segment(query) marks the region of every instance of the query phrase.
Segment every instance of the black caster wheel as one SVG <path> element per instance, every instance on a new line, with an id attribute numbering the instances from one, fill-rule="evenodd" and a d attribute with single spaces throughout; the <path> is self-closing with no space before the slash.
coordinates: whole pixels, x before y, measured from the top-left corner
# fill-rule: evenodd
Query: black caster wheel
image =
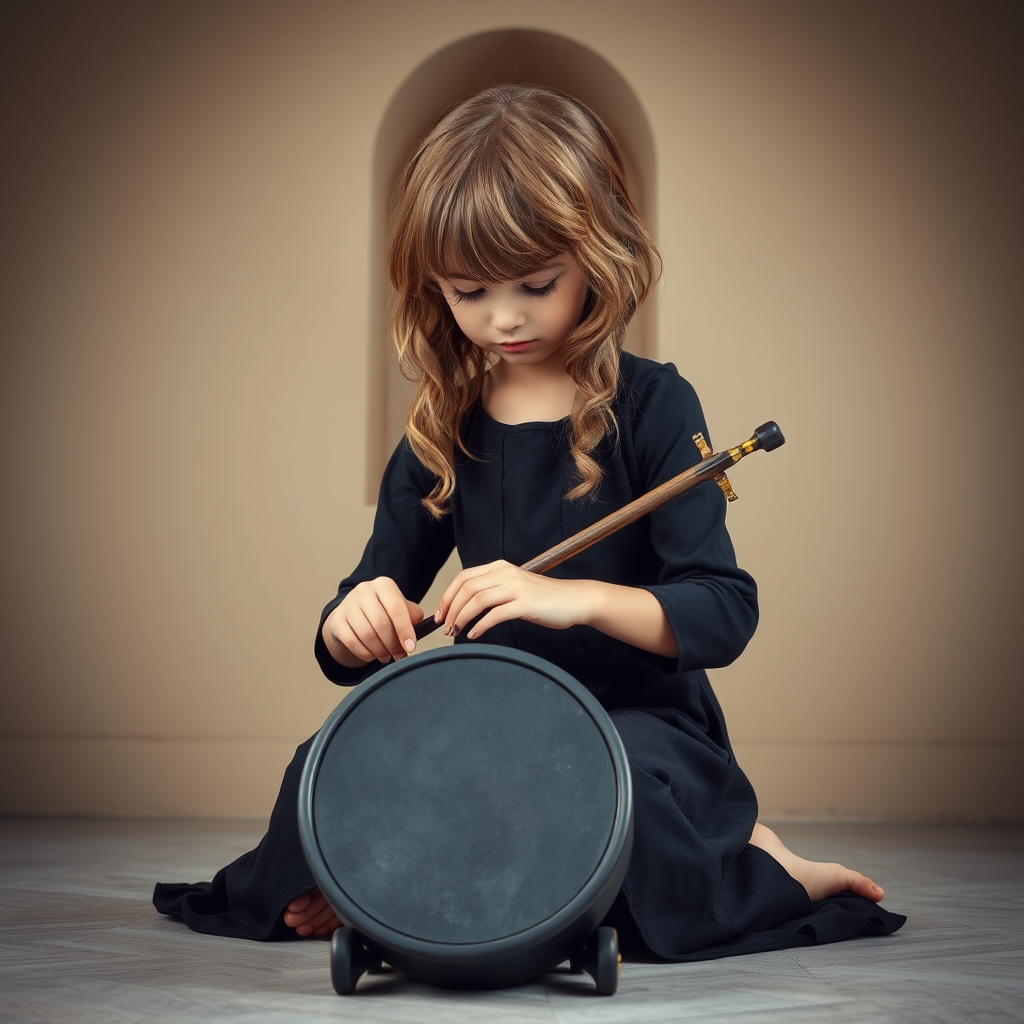
<path id="1" fill-rule="evenodd" d="M 616 929 L 609 927 L 601 927 L 593 934 L 585 947 L 570 959 L 570 970 L 574 973 L 589 973 L 595 981 L 597 995 L 614 995 L 617 989 L 621 962 Z"/>
<path id="2" fill-rule="evenodd" d="M 331 948 L 331 978 L 334 989 L 338 995 L 348 995 L 354 992 L 359 978 L 366 972 L 380 972 L 382 962 L 364 946 L 359 935 L 353 928 L 339 927 L 333 934 Z"/>

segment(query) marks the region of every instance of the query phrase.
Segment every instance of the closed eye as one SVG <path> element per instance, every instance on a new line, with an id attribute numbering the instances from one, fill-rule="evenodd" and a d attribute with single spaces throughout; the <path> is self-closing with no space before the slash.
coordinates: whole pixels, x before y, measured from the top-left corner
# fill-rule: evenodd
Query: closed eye
<path id="1" fill-rule="evenodd" d="M 482 287 L 469 291 L 461 290 L 453 286 L 449 298 L 453 305 L 476 302 L 486 294 L 486 288 Z M 542 285 L 534 286 L 523 282 L 520 286 L 525 293 L 531 297 L 542 298 L 551 294 L 557 288 L 558 276 Z"/>
<path id="2" fill-rule="evenodd" d="M 533 286 L 523 283 L 522 288 L 528 294 L 534 297 L 542 298 L 552 293 L 557 286 L 558 278 L 554 278 L 542 286 Z"/>

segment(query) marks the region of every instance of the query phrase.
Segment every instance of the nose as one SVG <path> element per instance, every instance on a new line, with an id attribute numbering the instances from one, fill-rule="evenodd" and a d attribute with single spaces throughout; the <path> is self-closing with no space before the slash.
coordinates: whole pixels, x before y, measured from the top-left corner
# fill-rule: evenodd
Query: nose
<path id="1" fill-rule="evenodd" d="M 524 324 L 526 319 L 521 303 L 514 298 L 503 299 L 497 303 L 492 313 L 492 327 L 502 333 L 512 334 L 516 329 Z"/>

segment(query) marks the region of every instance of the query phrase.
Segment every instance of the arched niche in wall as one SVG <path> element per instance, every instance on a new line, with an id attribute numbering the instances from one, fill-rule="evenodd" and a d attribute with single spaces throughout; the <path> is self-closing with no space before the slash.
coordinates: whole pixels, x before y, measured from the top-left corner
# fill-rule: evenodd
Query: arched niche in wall
<path id="1" fill-rule="evenodd" d="M 375 503 L 380 479 L 387 460 L 402 434 L 404 418 L 412 396 L 412 386 L 401 374 L 387 338 L 388 283 L 385 263 L 390 236 L 390 216 L 396 181 L 416 145 L 447 107 L 485 86 L 511 81 L 552 86 L 572 94 L 592 108 L 607 124 L 621 145 L 635 203 L 655 234 L 655 153 L 649 122 L 631 86 L 615 68 L 594 51 L 566 37 L 533 29 L 510 29 L 482 33 L 456 41 L 430 56 L 411 73 L 394 95 L 382 119 L 374 150 L 371 238 L 371 341 L 366 501 Z M 655 350 L 654 321 L 647 309 L 636 319 L 626 343 L 630 350 L 653 357 Z"/>

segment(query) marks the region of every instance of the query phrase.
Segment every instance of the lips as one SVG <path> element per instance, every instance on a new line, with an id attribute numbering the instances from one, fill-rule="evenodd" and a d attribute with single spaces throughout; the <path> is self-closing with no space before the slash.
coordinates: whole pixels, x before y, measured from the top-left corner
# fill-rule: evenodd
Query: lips
<path id="1" fill-rule="evenodd" d="M 514 352 L 523 351 L 534 342 L 531 340 L 522 340 L 524 341 L 519 341 L 499 343 L 503 350 L 507 352 Z"/>

